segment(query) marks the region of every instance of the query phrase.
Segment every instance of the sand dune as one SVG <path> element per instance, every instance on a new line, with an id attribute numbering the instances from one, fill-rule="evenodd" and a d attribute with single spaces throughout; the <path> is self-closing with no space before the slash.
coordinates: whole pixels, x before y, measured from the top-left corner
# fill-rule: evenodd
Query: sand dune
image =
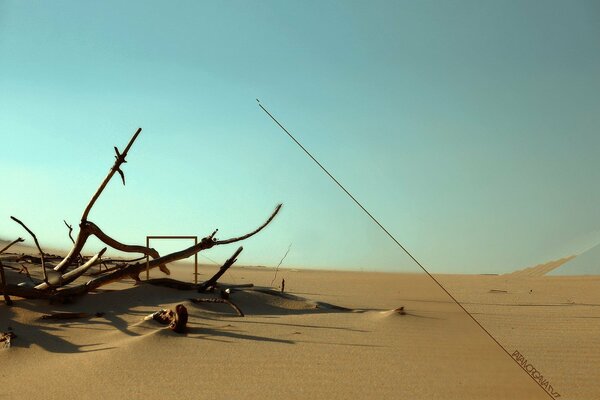
<path id="1" fill-rule="evenodd" d="M 0 350 L 2 398 L 61 398 L 76 395 L 81 398 L 194 398 L 216 397 L 245 398 L 293 398 L 504 399 L 546 399 L 550 397 L 533 380 L 426 276 L 413 274 L 280 270 L 278 276 L 285 279 L 288 296 L 281 297 L 266 289 L 273 277 L 273 270 L 263 268 L 232 268 L 222 279 L 232 284 L 255 283 L 259 288 L 232 293 L 232 298 L 247 315 L 241 318 L 227 305 L 189 302 L 199 294 L 125 281 L 110 285 L 71 304 L 49 304 L 41 301 L 17 300 L 12 308 L 0 304 L 0 332 L 10 328 L 18 335 L 10 349 Z M 600 385 L 591 378 L 600 367 L 600 348 L 596 339 L 600 314 L 599 278 L 535 277 L 442 275 L 440 279 L 509 352 L 519 351 L 544 373 L 563 398 L 592 399 L 600 397 Z M 182 302 L 190 314 L 188 334 L 178 335 L 144 316 L 162 308 L 172 308 Z M 56 321 L 41 319 L 42 314 L 65 311 L 104 313 L 101 317 Z M 174 276 L 185 281 L 193 278 L 190 266 L 172 267 Z M 217 269 L 203 267 L 201 280 L 209 276 Z M 23 277 L 11 270 L 8 278 L 13 282 Z M 404 305 L 405 315 L 392 311 Z"/>

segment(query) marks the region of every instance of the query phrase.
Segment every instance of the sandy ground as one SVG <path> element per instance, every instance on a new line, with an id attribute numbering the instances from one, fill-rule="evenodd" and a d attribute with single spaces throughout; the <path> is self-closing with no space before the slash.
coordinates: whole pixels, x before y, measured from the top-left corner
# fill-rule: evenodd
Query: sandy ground
<path id="1" fill-rule="evenodd" d="M 283 298 L 251 290 L 233 293 L 232 298 L 247 315 L 239 318 L 227 305 L 198 305 L 187 300 L 197 293 L 147 285 L 134 286 L 132 280 L 114 284 L 68 305 L 17 299 L 10 309 L 0 302 L 0 332 L 11 328 L 18 335 L 10 349 L 0 349 L 0 399 L 59 398 L 165 398 L 274 398 L 509 399 L 545 399 L 552 398 L 454 303 L 423 274 L 280 270 L 273 286 L 285 278 L 287 291 L 298 298 Z M 500 342 L 510 354 L 518 350 L 549 382 L 564 399 L 600 399 L 600 382 L 595 378 L 600 367 L 600 277 L 545 277 L 441 275 L 437 277 Z M 190 312 L 189 332 L 182 336 L 152 321 L 143 321 L 143 317 L 161 308 L 172 308 L 181 302 Z M 221 280 L 228 283 L 271 286 L 274 270 L 258 268 L 233 268 Z M 50 311 L 104 312 L 104 316 L 70 321 L 50 321 L 39 318 Z M 193 266 L 172 267 L 174 277 L 191 281 Z M 203 266 L 199 279 L 207 279 L 217 268 Z M 354 309 L 353 313 L 328 308 L 318 301 Z M 406 316 L 389 311 L 404 305 Z M 23 277 L 11 271 L 11 283 Z"/>

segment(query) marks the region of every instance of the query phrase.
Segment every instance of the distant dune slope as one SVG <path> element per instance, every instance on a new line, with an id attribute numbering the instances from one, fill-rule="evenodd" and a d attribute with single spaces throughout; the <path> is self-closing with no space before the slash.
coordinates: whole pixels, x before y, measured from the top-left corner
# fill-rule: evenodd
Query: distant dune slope
<path id="1" fill-rule="evenodd" d="M 506 275 L 516 277 L 529 277 L 542 276 L 558 268 L 568 262 L 576 258 L 576 255 L 571 256 L 567 257 L 545 263 L 526 268 L 512 272 L 513 273 L 503 274 Z"/>

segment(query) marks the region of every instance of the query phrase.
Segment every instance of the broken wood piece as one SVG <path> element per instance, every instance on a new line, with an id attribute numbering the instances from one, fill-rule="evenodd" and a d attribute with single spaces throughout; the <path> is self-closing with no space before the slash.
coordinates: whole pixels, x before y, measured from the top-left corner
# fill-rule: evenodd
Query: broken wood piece
<path id="1" fill-rule="evenodd" d="M 0 250 L 0 254 L 4 253 L 7 250 L 15 244 L 23 241 L 25 240 L 20 237 L 10 243 L 6 246 Z"/>
<path id="2" fill-rule="evenodd" d="M 241 309 L 234 303 L 231 300 L 223 298 L 191 298 L 190 301 L 194 303 L 221 303 L 230 305 L 238 314 L 239 316 L 243 317 L 245 316 Z"/>
<path id="3" fill-rule="evenodd" d="M 145 317 L 144 320 L 148 320 L 152 319 L 164 325 L 169 325 L 169 328 L 177 333 L 185 333 L 186 329 L 187 329 L 188 315 L 186 307 L 182 304 L 178 304 L 175 309 L 175 311 L 172 310 L 162 309 Z"/>
<path id="4" fill-rule="evenodd" d="M 0 343 L 4 343 L 4 348 L 10 348 L 11 346 L 11 340 L 17 337 L 12 331 L 7 331 L 9 332 L 1 332 L 0 335 Z"/>
<path id="5" fill-rule="evenodd" d="M 174 317 L 171 322 L 169 326 L 170 329 L 177 333 L 185 333 L 187 329 L 188 315 L 187 308 L 182 304 L 178 304 L 176 307 Z"/>

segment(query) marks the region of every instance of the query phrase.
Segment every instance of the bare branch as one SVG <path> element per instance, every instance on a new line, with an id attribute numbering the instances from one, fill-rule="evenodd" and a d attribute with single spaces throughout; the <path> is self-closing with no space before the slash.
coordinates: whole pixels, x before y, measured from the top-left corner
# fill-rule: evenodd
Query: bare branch
<path id="1" fill-rule="evenodd" d="M 81 218 L 82 223 L 86 221 L 93 206 L 115 173 L 116 172 L 122 173 L 120 166 L 125 163 L 128 152 L 141 131 L 139 127 L 130 140 L 122 154 L 115 148 L 116 152 L 115 161 L 109 172 L 98 188 L 90 201 L 86 207 Z M 73 247 L 66 257 L 53 270 L 60 272 L 66 270 L 73 262 L 75 258 L 79 256 L 84 245 L 90 234 L 89 232 L 86 232 L 81 228 Z"/>
<path id="2" fill-rule="evenodd" d="M 119 153 L 118 149 L 115 147 L 116 152 L 115 161 L 108 174 L 103 181 L 90 201 L 87 206 L 82 216 L 81 221 L 86 221 L 89 214 L 94 204 L 99 197 L 106 186 L 111 179 L 115 172 L 120 171 L 120 165 L 126 162 L 125 158 L 127 155 L 129 150 L 141 131 L 143 129 L 139 128 L 138 129 L 130 140 L 128 144 L 123 153 Z M 122 171 L 119 173 L 122 174 Z"/>
<path id="3" fill-rule="evenodd" d="M 20 242 L 24 242 L 24 239 L 23 239 L 19 237 L 10 243 L 2 249 L 0 250 L 0 254 L 4 253 L 7 250 L 15 244 Z"/>
<path id="4" fill-rule="evenodd" d="M 102 231 L 97 225 L 90 221 L 82 221 L 80 225 L 80 231 L 75 245 L 71 250 L 65 259 L 54 268 L 55 271 L 64 271 L 71 262 L 72 258 L 77 256 L 81 251 L 87 239 L 90 235 L 94 235 L 105 244 L 113 248 L 124 252 L 135 253 L 141 253 L 154 259 L 158 258 L 160 255 L 155 249 L 137 245 L 130 245 L 124 244 L 112 238 Z M 159 268 L 168 275 L 171 273 L 165 265 L 160 265 Z"/>
<path id="5" fill-rule="evenodd" d="M 229 299 L 217 298 L 190 298 L 189 300 L 194 303 L 221 303 L 230 305 L 231 307 L 235 309 L 239 316 L 244 317 L 244 314 L 240 308 L 234 303 L 230 300 Z"/>
<path id="6" fill-rule="evenodd" d="M 44 252 L 43 252 L 35 235 L 23 222 L 13 216 L 9 217 L 19 224 L 32 236 L 37 247 L 40 253 L 42 270 L 43 272 L 44 281 L 48 284 L 48 279 L 46 271 L 44 256 Z"/>
<path id="7" fill-rule="evenodd" d="M 251 233 L 238 238 L 221 241 L 215 241 L 212 235 L 205 237 L 197 244 L 186 249 L 163 256 L 149 261 L 147 265 L 149 269 L 187 258 L 203 250 L 209 249 L 216 245 L 235 242 L 251 236 L 257 233 L 270 223 L 281 208 L 281 203 L 264 224 Z M 137 263 L 135 264 L 130 264 L 122 268 L 97 277 L 89 281 L 85 284 L 68 288 L 62 288 L 57 291 L 57 296 L 63 296 L 80 295 L 112 282 L 128 277 L 137 277 L 146 267 L 146 263 Z"/>
<path id="8" fill-rule="evenodd" d="M 259 232 L 269 224 L 279 212 L 283 204 L 278 204 L 273 212 L 269 218 L 259 227 L 255 230 L 245 235 L 238 237 L 220 241 L 218 240 L 215 241 L 215 245 L 227 244 L 232 243 L 239 241 L 244 240 L 254 235 Z"/>
<path id="9" fill-rule="evenodd" d="M 242 251 L 244 247 L 239 247 L 233 255 L 228 259 L 214 276 L 207 281 L 200 285 L 197 292 L 203 292 L 216 285 L 216 283 L 221 276 L 237 261 L 237 258 Z"/>
<path id="10" fill-rule="evenodd" d="M 84 264 L 77 268 L 64 274 L 58 278 L 58 282 L 52 284 L 55 287 L 61 287 L 70 283 L 85 273 L 88 269 L 97 264 L 100 258 L 108 248 L 104 247 L 99 253 L 95 255 L 91 258 Z M 35 286 L 35 289 L 40 290 L 45 290 L 51 287 L 47 282 L 45 282 Z"/>

